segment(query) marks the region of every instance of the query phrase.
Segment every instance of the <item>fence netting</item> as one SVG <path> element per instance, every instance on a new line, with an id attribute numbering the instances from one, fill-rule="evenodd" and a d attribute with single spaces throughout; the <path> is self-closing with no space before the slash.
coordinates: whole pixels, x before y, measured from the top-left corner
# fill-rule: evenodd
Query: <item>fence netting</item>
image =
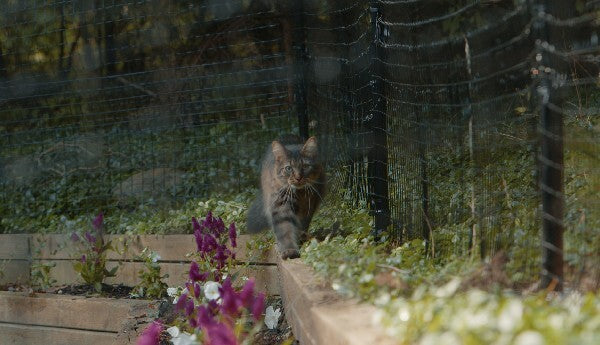
<path id="1" fill-rule="evenodd" d="M 159 206 L 215 193 L 235 192 L 256 184 L 256 171 L 265 145 L 281 132 L 297 131 L 297 121 L 291 121 L 289 60 L 285 51 L 291 49 L 282 33 L 290 30 L 273 4 L 256 1 L 118 1 L 2 1 L 0 9 L 0 107 L 3 192 L 0 197 L 4 231 L 22 231 L 29 223 L 18 220 L 41 218 L 52 215 L 69 217 L 110 207 L 142 204 Z"/>
<path id="2" fill-rule="evenodd" d="M 553 253 L 561 251 L 542 235 L 543 220 L 565 228 L 564 251 L 569 278 L 597 286 L 600 277 L 597 268 L 599 263 L 598 182 L 599 151 L 598 120 L 598 4 L 593 2 L 465 1 L 337 1 L 305 3 L 306 57 L 311 70 L 308 76 L 309 123 L 314 123 L 320 136 L 326 137 L 337 167 L 332 189 L 372 209 L 373 216 L 384 215 L 382 238 L 401 243 L 417 239 L 427 239 L 431 257 L 506 255 L 515 285 L 539 276 L 543 249 Z M 562 190 L 544 180 L 543 169 L 565 174 Z M 544 192 L 559 201 L 564 195 L 565 205 L 550 205 L 557 213 L 549 213 L 541 207 Z M 543 112 L 562 117 L 560 126 L 542 121 Z M 565 144 L 544 149 L 544 138 Z M 564 163 L 549 155 L 564 150 Z M 380 187 L 381 180 L 387 180 L 385 189 Z M 564 220 L 554 217 L 562 213 Z"/>
<path id="3" fill-rule="evenodd" d="M 157 206 L 209 196 L 215 193 L 243 191 L 256 185 L 260 156 L 269 142 L 282 133 L 317 135 L 330 171 L 329 193 L 370 209 L 376 220 L 374 235 L 395 244 L 425 238 L 430 257 L 506 255 L 517 285 L 539 275 L 545 253 L 564 253 L 568 279 L 583 284 L 600 284 L 600 210 L 600 135 L 599 48 L 600 4 L 596 1 L 387 0 L 285 1 L 263 0 L 184 1 L 8 1 L 0 3 L 0 102 L 1 232 L 18 232 L 44 219 L 93 212 L 100 207 L 124 207 L 141 203 Z M 551 229 L 564 229 L 564 248 L 555 247 Z"/>

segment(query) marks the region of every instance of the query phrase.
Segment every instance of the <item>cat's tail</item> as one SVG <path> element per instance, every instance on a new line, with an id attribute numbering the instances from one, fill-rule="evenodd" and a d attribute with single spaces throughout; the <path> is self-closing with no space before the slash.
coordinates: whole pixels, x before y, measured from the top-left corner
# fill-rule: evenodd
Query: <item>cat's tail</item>
<path id="1" fill-rule="evenodd" d="M 265 214 L 264 210 L 262 194 L 261 192 L 257 197 L 252 203 L 248 212 L 247 217 L 246 229 L 248 233 L 257 233 L 269 228 L 269 222 Z"/>

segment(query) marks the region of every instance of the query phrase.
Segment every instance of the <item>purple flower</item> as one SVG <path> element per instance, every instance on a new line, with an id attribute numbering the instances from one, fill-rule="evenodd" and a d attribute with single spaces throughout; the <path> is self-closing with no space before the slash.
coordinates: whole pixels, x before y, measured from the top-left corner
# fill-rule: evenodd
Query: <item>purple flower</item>
<path id="1" fill-rule="evenodd" d="M 242 290 L 239 295 L 242 302 L 245 307 L 249 309 L 252 307 L 254 300 L 254 290 L 255 284 L 254 279 L 249 279 L 245 284 L 242 289 Z"/>
<path id="2" fill-rule="evenodd" d="M 237 237 L 236 228 L 234 223 L 231 223 L 229 229 L 229 233 L 228 233 L 231 244 L 233 248 L 236 248 L 237 246 L 237 240 L 236 242 Z"/>
<path id="3" fill-rule="evenodd" d="M 185 315 L 189 317 L 190 316 L 193 314 L 194 310 L 194 302 L 192 299 L 188 299 L 186 302 L 185 307 Z"/>
<path id="4" fill-rule="evenodd" d="M 228 259 L 228 255 L 227 254 L 229 251 L 224 245 L 222 246 L 219 245 L 217 248 L 217 251 L 214 257 L 215 260 L 217 264 L 217 268 L 220 269 L 224 267 L 225 265 L 226 260 Z"/>
<path id="5" fill-rule="evenodd" d="M 175 310 L 179 311 L 180 310 L 184 309 L 186 307 L 186 303 L 188 298 L 188 295 L 185 293 L 181 295 L 177 301 L 176 305 L 175 306 Z"/>
<path id="6" fill-rule="evenodd" d="M 193 281 L 194 282 L 201 281 L 205 281 L 207 277 L 208 273 L 201 273 L 198 266 L 197 262 L 193 261 L 191 262 L 189 273 L 189 279 Z"/>
<path id="7" fill-rule="evenodd" d="M 72 232 L 71 237 L 70 235 L 70 239 L 74 242 L 78 242 L 80 239 L 79 235 L 75 232 Z"/>
<path id="8" fill-rule="evenodd" d="M 218 247 L 218 244 L 216 238 L 209 234 L 204 234 L 203 236 L 201 252 L 203 255 L 207 255 L 216 248 Z"/>
<path id="9" fill-rule="evenodd" d="M 251 311 L 254 320 L 257 321 L 261 319 L 264 310 L 265 300 L 265 294 L 263 293 L 259 293 L 254 300 Z"/>
<path id="10" fill-rule="evenodd" d="M 86 231 L 86 233 L 84 235 L 86 239 L 90 244 L 94 244 L 96 241 L 96 237 L 95 237 L 88 231 Z"/>
<path id="11" fill-rule="evenodd" d="M 239 313 L 239 309 L 244 305 L 241 299 L 232 287 L 231 281 L 228 277 L 223 283 L 219 291 L 222 299 L 221 310 L 226 314 L 230 316 L 235 317 Z"/>
<path id="12" fill-rule="evenodd" d="M 201 232 L 201 227 L 196 218 L 194 217 L 192 217 L 192 223 L 194 232 L 199 231 L 197 232 Z"/>
<path id="13" fill-rule="evenodd" d="M 80 261 L 83 263 L 87 262 L 86 261 L 86 256 L 84 253 L 81 257 Z"/>
<path id="14" fill-rule="evenodd" d="M 160 340 L 160 334 L 163 329 L 163 325 L 159 322 L 155 321 L 149 325 L 143 332 L 137 340 L 136 345 L 158 345 Z"/>
<path id="15" fill-rule="evenodd" d="M 206 327 L 206 331 L 210 345 L 236 345 L 238 344 L 237 340 L 233 331 L 230 327 L 225 324 L 221 323 L 217 323 Z"/>
<path id="16" fill-rule="evenodd" d="M 197 221 L 193 216 L 192 221 L 192 222 L 194 230 L 194 234 L 197 246 L 197 250 L 202 253 L 203 245 L 203 234 L 202 234 L 200 226 Z"/>
<path id="17" fill-rule="evenodd" d="M 188 291 L 192 292 L 193 290 L 193 294 L 195 298 L 199 298 L 201 290 L 201 288 L 199 284 L 197 283 L 186 282 L 186 284 L 185 285 L 188 290 Z"/>
<path id="18" fill-rule="evenodd" d="M 213 316 L 209 309 L 206 306 L 202 305 L 197 308 L 197 322 L 201 327 L 205 328 L 213 324 L 214 323 Z"/>
<path id="19" fill-rule="evenodd" d="M 103 223 L 103 214 L 104 213 L 100 212 L 93 221 L 92 224 L 94 228 L 94 229 L 99 230 L 101 227 Z"/>

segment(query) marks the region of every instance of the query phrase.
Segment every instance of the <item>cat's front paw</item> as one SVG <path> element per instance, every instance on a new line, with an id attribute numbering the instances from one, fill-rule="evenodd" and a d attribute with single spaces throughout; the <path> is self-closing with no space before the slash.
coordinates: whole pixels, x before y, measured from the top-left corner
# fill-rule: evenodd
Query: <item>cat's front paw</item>
<path id="1" fill-rule="evenodd" d="M 300 256 L 300 254 L 298 250 L 296 249 L 286 249 L 281 252 L 281 257 L 283 260 L 290 259 L 299 258 Z"/>

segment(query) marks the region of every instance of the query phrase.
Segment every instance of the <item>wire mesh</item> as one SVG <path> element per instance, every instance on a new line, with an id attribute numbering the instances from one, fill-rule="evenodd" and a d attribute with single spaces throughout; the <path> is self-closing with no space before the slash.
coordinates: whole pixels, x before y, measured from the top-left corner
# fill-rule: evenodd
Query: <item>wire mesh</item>
<path id="1" fill-rule="evenodd" d="M 143 204 L 156 206 L 219 193 L 236 192 L 255 184 L 255 175 L 265 144 L 282 132 L 297 131 L 297 122 L 292 110 L 289 27 L 274 3 L 238 0 L 201 2 L 141 1 L 117 1 L 3 1 L 0 5 L 0 133 L 2 185 L 2 232 L 35 231 L 23 228 L 27 223 L 18 220 L 78 215 L 118 206 Z"/>
<path id="2" fill-rule="evenodd" d="M 390 193 L 378 197 L 389 198 L 390 223 L 387 240 L 402 242 L 426 238 L 430 256 L 443 258 L 449 255 L 491 257 L 500 252 L 507 254 L 514 284 L 523 284 L 540 275 L 542 247 L 564 254 L 541 237 L 542 220 L 551 218 L 541 207 L 545 186 L 541 172 L 545 164 L 560 172 L 564 166 L 565 228 L 565 253 L 568 271 L 597 285 L 599 281 L 598 268 L 598 197 L 598 146 L 598 4 L 594 2 L 462 1 L 355 1 L 309 2 L 306 12 L 306 33 L 311 67 L 308 104 L 311 120 L 320 136 L 327 138 L 337 170 L 331 189 L 367 206 L 373 197 L 374 180 L 386 177 Z M 539 118 L 544 106 L 563 114 L 565 163 L 549 162 L 542 153 L 542 139 L 547 132 Z M 383 129 L 373 125 L 380 97 L 385 101 L 387 172 L 384 177 L 369 171 L 369 153 L 378 149 L 376 141 Z M 544 83 L 548 83 L 554 104 L 544 99 Z M 374 14 L 378 25 L 373 28 L 369 13 Z M 563 191 L 549 189 L 560 200 Z M 373 91 L 373 84 L 382 84 L 381 91 Z M 369 48 L 374 41 L 378 49 Z"/>
<path id="3" fill-rule="evenodd" d="M 0 145 L 2 232 L 30 231 L 24 219 L 38 220 L 94 212 L 99 208 L 179 202 L 220 192 L 241 191 L 255 184 L 260 155 L 266 144 L 282 133 L 317 134 L 330 168 L 329 191 L 370 210 L 379 221 L 382 238 L 396 244 L 426 238 L 430 257 L 467 256 L 489 257 L 506 252 L 516 286 L 540 274 L 542 248 L 564 256 L 568 280 L 598 286 L 600 281 L 598 193 L 600 189 L 599 153 L 598 28 L 598 1 L 391 0 L 281 1 L 237 0 L 192 2 L 178 1 L 5 1 L 0 4 Z M 547 221 L 565 229 L 564 247 L 557 250 L 541 235 Z M 545 138 L 565 146 L 547 152 L 564 152 L 563 163 L 543 150 Z M 544 168 L 563 176 L 560 188 L 546 184 Z M 545 210 L 544 195 L 555 196 L 562 208 Z M 545 127 L 542 114 L 551 114 L 563 127 Z"/>

